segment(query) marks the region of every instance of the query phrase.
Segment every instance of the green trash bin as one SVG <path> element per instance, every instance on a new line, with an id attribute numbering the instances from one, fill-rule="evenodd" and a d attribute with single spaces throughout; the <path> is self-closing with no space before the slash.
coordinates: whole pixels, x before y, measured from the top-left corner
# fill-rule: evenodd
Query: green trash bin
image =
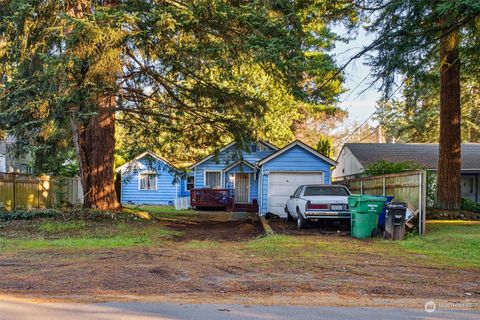
<path id="1" fill-rule="evenodd" d="M 351 235 L 356 238 L 367 238 L 371 237 L 372 231 L 377 227 L 379 214 L 382 213 L 386 198 L 381 196 L 359 195 L 351 195 L 348 199 L 349 210 L 351 215 Z"/>

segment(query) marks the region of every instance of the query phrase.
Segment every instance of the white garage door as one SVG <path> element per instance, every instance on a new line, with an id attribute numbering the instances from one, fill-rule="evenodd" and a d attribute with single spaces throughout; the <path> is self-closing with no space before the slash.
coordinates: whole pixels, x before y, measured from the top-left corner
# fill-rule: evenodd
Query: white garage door
<path id="1" fill-rule="evenodd" d="M 287 201 L 294 192 L 298 186 L 306 184 L 323 184 L 324 180 L 323 173 L 319 172 L 320 173 L 275 173 L 271 172 L 268 177 L 268 212 L 278 215 L 282 217 L 286 217 L 286 214 L 284 210 Z"/>

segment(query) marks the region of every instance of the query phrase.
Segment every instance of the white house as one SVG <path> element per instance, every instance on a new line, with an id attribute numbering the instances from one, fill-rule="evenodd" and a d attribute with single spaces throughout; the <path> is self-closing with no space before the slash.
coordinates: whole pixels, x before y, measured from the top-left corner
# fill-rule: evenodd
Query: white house
<path id="1" fill-rule="evenodd" d="M 30 163 L 31 158 L 27 157 L 17 158 L 12 156 L 10 152 L 10 146 L 14 141 L 12 137 L 9 137 L 3 140 L 0 140 L 0 173 L 11 173 L 32 174 L 32 169 Z"/>
<path id="2" fill-rule="evenodd" d="M 401 144 L 399 143 L 348 143 L 343 146 L 337 160 L 338 164 L 331 174 L 334 180 L 342 180 L 361 176 L 369 165 L 381 160 L 392 162 L 414 161 L 426 169 L 432 171 L 436 171 L 438 163 L 438 144 L 412 143 Z M 475 201 L 480 202 L 480 143 L 467 143 L 462 145 L 461 150 L 461 156 L 462 160 L 461 167 L 461 176 L 462 197 L 468 198 Z"/>

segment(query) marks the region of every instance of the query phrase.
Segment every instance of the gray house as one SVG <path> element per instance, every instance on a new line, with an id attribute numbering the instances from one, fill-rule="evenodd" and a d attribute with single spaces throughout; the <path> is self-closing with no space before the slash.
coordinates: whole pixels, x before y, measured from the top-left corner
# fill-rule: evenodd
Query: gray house
<path id="1" fill-rule="evenodd" d="M 438 153 L 438 144 L 409 143 L 405 144 L 389 143 L 348 143 L 343 146 L 337 159 L 338 165 L 333 171 L 332 175 L 334 180 L 342 180 L 361 176 L 368 166 L 380 160 L 395 162 L 414 161 L 426 169 L 432 171 L 437 171 Z M 462 159 L 461 170 L 462 175 L 461 179 L 462 197 L 468 198 L 475 201 L 480 202 L 480 143 L 467 143 L 462 145 L 461 154 Z"/>
<path id="2" fill-rule="evenodd" d="M 14 142 L 13 138 L 9 137 L 4 140 L 0 140 L 0 173 L 15 173 L 28 174 L 32 174 L 32 169 L 30 163 L 31 159 L 28 157 L 16 158 L 18 157 L 13 157 L 9 151 L 10 149 L 10 145 Z"/>

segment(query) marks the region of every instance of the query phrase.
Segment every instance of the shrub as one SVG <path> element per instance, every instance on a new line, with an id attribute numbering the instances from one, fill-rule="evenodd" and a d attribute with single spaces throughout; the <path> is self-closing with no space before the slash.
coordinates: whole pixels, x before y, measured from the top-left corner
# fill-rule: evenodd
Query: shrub
<path id="1" fill-rule="evenodd" d="M 461 209 L 467 211 L 478 213 L 480 213 L 480 203 L 478 203 L 469 199 L 463 198 L 462 197 L 461 204 Z"/>
<path id="2" fill-rule="evenodd" d="M 58 210 L 54 209 L 21 209 L 15 210 L 9 212 L 5 211 L 0 211 L 0 220 L 6 220 L 4 221 L 15 220 L 28 220 L 36 218 L 42 218 L 62 216 L 62 212 Z"/>
<path id="3" fill-rule="evenodd" d="M 75 208 L 51 209 L 20 209 L 9 211 L 2 210 L 0 205 L 0 220 L 8 221 L 11 220 L 28 220 L 38 218 L 50 218 L 57 217 L 70 220 L 91 220 L 95 221 L 110 220 L 125 220 L 129 221 L 142 220 L 150 220 L 151 216 L 146 216 L 129 210 L 125 210 L 112 212 L 93 209 Z"/>
<path id="4" fill-rule="evenodd" d="M 422 167 L 417 163 L 413 161 L 396 162 L 396 163 L 383 160 L 380 160 L 370 165 L 366 168 L 365 173 L 368 176 L 376 176 L 386 174 L 394 173 L 398 173 L 422 169 Z"/>

